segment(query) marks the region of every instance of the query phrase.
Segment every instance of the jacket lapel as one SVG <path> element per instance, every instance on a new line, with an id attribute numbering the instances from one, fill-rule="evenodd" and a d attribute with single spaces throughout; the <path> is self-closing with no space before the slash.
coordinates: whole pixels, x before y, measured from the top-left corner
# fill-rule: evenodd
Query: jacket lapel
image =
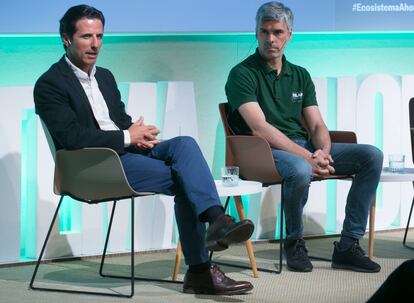
<path id="1" fill-rule="evenodd" d="M 64 57 L 63 56 L 59 62 L 59 68 L 62 73 L 66 78 L 67 80 L 67 84 L 73 89 L 70 91 L 77 93 L 82 101 L 87 103 L 90 107 L 90 105 L 84 90 L 79 81 L 76 77 L 74 73 L 71 69 L 69 65 L 67 63 Z"/>
<path id="2" fill-rule="evenodd" d="M 84 90 L 82 86 L 72 70 L 65 60 L 65 56 L 63 56 L 59 61 L 58 65 L 61 72 L 64 76 L 66 80 L 67 85 L 71 88 L 70 91 L 71 92 L 77 95 L 77 98 L 73 98 L 74 102 L 79 102 L 86 106 L 89 110 L 95 123 L 97 124 L 96 120 L 93 113 L 90 103 Z"/>

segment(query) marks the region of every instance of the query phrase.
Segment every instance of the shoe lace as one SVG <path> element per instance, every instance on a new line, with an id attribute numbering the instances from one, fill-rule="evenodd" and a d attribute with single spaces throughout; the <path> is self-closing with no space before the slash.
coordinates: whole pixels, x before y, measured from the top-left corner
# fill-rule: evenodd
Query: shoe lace
<path id="1" fill-rule="evenodd" d="M 225 275 L 216 264 L 212 264 L 212 270 L 215 274 L 216 278 L 221 281 L 230 282 L 231 282 L 235 281 Z"/>
<path id="2" fill-rule="evenodd" d="M 308 251 L 303 240 L 298 240 L 296 244 L 295 251 L 295 255 L 298 256 L 302 257 L 303 256 L 307 256 Z"/>
<path id="3" fill-rule="evenodd" d="M 361 257 L 363 257 L 367 254 L 366 253 L 361 247 L 359 244 L 359 241 L 355 242 L 355 243 L 352 248 L 352 252 Z"/>

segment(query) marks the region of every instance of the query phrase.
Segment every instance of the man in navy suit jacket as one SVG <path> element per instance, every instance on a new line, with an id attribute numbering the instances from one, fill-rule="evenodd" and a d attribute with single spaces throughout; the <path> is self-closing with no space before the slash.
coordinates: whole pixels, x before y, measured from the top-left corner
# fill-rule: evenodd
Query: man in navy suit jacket
<path id="1" fill-rule="evenodd" d="M 190 265 L 185 277 L 183 291 L 190 293 L 228 294 L 245 293 L 253 288 L 251 283 L 243 281 L 235 281 L 225 276 L 216 265 L 211 265 L 208 256 L 208 250 L 224 250 L 231 244 L 249 239 L 254 229 L 253 223 L 249 220 L 237 222 L 231 217 L 224 214 L 209 168 L 196 142 L 190 137 L 178 137 L 160 142 L 157 138 L 159 131 L 155 126 L 145 124 L 142 116 L 135 123 L 126 112 L 114 78 L 110 71 L 95 65 L 101 47 L 105 20 L 103 14 L 95 8 L 85 5 L 78 5 L 69 9 L 60 21 L 60 34 L 66 54 L 38 79 L 34 89 L 34 96 L 36 112 L 46 125 L 53 139 L 56 149 L 78 149 L 88 147 L 107 147 L 116 151 L 120 156 L 129 183 L 137 191 L 162 193 L 175 196 L 175 213 L 186 264 Z M 210 224 L 206 232 L 206 221 Z"/>

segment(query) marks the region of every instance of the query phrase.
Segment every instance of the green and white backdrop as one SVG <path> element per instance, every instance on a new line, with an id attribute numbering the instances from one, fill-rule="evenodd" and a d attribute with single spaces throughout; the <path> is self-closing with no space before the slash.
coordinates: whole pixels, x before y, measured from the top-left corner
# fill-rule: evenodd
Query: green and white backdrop
<path id="1" fill-rule="evenodd" d="M 256 44 L 254 33 L 150 34 L 131 34 L 106 34 L 98 65 L 108 68 L 114 73 L 129 113 L 136 119 L 142 114 L 148 123 L 158 124 L 163 139 L 179 135 L 191 135 L 197 139 L 216 179 L 224 162 L 224 136 L 217 105 L 225 101 L 224 86 L 230 68 L 255 51 Z M 408 120 L 408 101 L 414 94 L 414 32 L 296 32 L 286 51 L 287 59 L 308 69 L 314 79 L 320 108 L 329 129 L 351 130 L 356 132 L 360 143 L 374 144 L 384 152 L 385 160 L 390 153 L 406 154 L 406 166 L 412 166 Z M 0 39 L 0 100 L 2 107 L 0 114 L 0 187 L 1 198 L 0 227 L 0 263 L 16 262 L 34 259 L 38 255 L 54 210 L 58 201 L 52 190 L 54 163 L 39 120 L 34 111 L 32 92 L 35 81 L 48 67 L 62 56 L 63 50 L 58 35 L 46 34 L 1 34 Z M 100 254 L 111 206 L 103 205 L 87 206 L 67 199 L 47 251 L 47 257 Z M 175 247 L 178 237 L 175 225 L 172 198 L 160 195 L 136 200 L 136 250 L 146 250 Z M 342 225 L 346 196 L 350 183 L 346 181 L 313 182 L 304 218 L 306 234 L 319 235 L 339 233 Z M 386 183 L 379 186 L 377 194 L 376 229 L 380 230 L 404 227 L 413 195 L 412 185 L 408 183 Z M 278 238 L 277 224 L 279 216 L 280 188 L 275 186 L 258 194 L 243 198 L 248 216 L 257 224 L 253 239 L 269 239 Z M 127 251 L 129 246 L 128 203 L 120 203 L 110 246 L 110 252 Z"/>

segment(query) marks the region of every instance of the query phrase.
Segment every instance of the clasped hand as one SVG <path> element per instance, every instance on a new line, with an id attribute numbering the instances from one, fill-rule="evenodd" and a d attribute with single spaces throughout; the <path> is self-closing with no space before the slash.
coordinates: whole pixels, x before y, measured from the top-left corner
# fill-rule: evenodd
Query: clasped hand
<path id="1" fill-rule="evenodd" d="M 313 176 L 320 177 L 322 177 L 330 175 L 335 173 L 335 170 L 332 165 L 333 164 L 333 160 L 330 154 L 325 153 L 323 150 L 319 149 L 313 153 L 309 162 L 311 163 L 313 172 L 312 171 Z"/>
<path id="2" fill-rule="evenodd" d="M 159 129 L 155 126 L 151 125 L 144 125 L 144 118 L 140 117 L 136 122 L 131 125 L 128 129 L 131 139 L 131 145 L 134 145 L 140 149 L 147 150 L 145 149 L 150 149 L 160 142 L 156 137 L 160 133 Z"/>

